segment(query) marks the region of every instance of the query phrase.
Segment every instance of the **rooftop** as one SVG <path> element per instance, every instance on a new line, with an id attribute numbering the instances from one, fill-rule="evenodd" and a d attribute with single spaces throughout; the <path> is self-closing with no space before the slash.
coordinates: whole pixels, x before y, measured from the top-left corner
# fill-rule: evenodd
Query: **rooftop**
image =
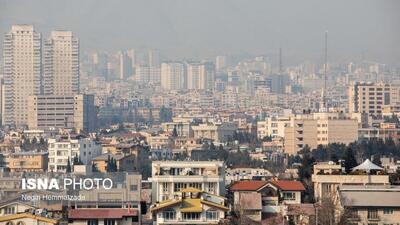
<path id="1" fill-rule="evenodd" d="M 250 181 L 238 181 L 231 185 L 230 190 L 235 191 L 256 191 L 265 186 L 268 182 L 266 181 L 259 181 L 254 180 Z"/>
<path id="2" fill-rule="evenodd" d="M 99 218 L 106 219 L 121 219 L 124 217 L 130 217 L 137 216 L 138 214 L 137 209 L 127 208 L 92 208 L 84 209 L 80 208 L 78 209 L 70 209 L 68 212 L 68 218 L 73 219 L 95 219 Z"/>

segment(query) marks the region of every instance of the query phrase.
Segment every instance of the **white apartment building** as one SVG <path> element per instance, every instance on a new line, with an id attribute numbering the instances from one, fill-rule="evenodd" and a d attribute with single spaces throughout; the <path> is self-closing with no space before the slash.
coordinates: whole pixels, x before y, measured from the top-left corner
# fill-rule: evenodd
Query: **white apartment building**
<path id="1" fill-rule="evenodd" d="M 51 37 L 44 42 L 44 73 L 43 77 L 44 79 L 43 84 L 44 90 L 44 94 L 63 95 L 73 95 L 79 93 L 80 80 L 79 59 L 79 42 L 78 38 L 74 37 L 72 31 L 53 31 L 50 36 Z"/>
<path id="2" fill-rule="evenodd" d="M 138 65 L 137 64 L 135 73 L 136 79 L 139 82 L 145 84 L 151 83 L 152 84 L 159 84 L 161 79 L 160 74 L 161 72 L 159 67 L 154 67 L 146 65 Z"/>
<path id="3" fill-rule="evenodd" d="M 215 69 L 215 65 L 212 63 L 206 62 L 208 63 L 202 63 L 201 68 L 200 66 L 199 86 L 200 88 L 198 89 L 207 90 L 214 90 L 216 72 Z"/>
<path id="4" fill-rule="evenodd" d="M 27 124 L 28 118 L 28 96 L 40 94 L 41 88 L 41 34 L 35 31 L 33 26 L 29 25 L 13 25 L 10 32 L 4 35 L 3 50 L 4 72 L 4 99 L 2 117 L 3 125 L 14 125 L 18 126 Z"/>
<path id="5" fill-rule="evenodd" d="M 67 167 L 68 161 L 69 159 L 72 164 L 74 158 L 77 157 L 81 160 L 84 165 L 90 165 L 92 159 L 100 155 L 102 150 L 101 145 L 89 138 L 60 139 L 48 139 L 48 149 L 49 155 L 48 170 L 53 172 L 60 171 L 65 171 Z"/>
<path id="6" fill-rule="evenodd" d="M 224 162 L 220 161 L 154 161 L 152 164 L 152 199 L 153 203 L 175 198 L 176 192 L 180 192 L 182 189 L 189 188 L 195 188 L 216 195 L 224 195 L 225 189 L 225 185 L 224 181 L 225 177 L 225 167 Z"/>
<path id="7" fill-rule="evenodd" d="M 367 113 L 371 115 L 377 116 L 382 114 L 382 110 L 384 106 L 393 106 L 400 105 L 400 85 L 387 84 L 383 83 L 360 82 L 356 82 L 349 86 L 349 112 Z"/>
<path id="8" fill-rule="evenodd" d="M 234 133 L 238 128 L 236 124 L 232 123 L 224 122 L 215 122 L 213 123 L 204 123 L 197 125 L 192 126 L 193 132 L 193 137 L 197 139 L 203 139 L 201 138 L 211 139 L 215 141 L 216 142 L 225 142 L 229 140 L 229 138 L 232 138 Z"/>
<path id="9" fill-rule="evenodd" d="M 183 63 L 179 62 L 165 62 L 161 64 L 161 86 L 163 89 L 170 90 L 180 90 L 185 88 L 186 87 L 185 74 L 185 68 Z"/>
<path id="10" fill-rule="evenodd" d="M 128 55 L 124 52 L 120 51 L 119 53 L 118 51 L 119 69 L 119 79 L 122 80 L 126 79 L 132 75 L 132 66 L 131 64 L 132 62 Z"/>
<path id="11" fill-rule="evenodd" d="M 271 137 L 282 137 L 282 139 L 285 135 L 285 127 L 289 127 L 292 123 L 292 118 L 288 117 L 269 117 L 262 121 L 258 121 L 257 124 L 257 137 L 261 139 L 268 136 Z"/>
<path id="12" fill-rule="evenodd" d="M 187 66 L 187 89 L 192 90 L 200 89 L 200 71 L 201 63 L 197 62 L 189 62 Z"/>

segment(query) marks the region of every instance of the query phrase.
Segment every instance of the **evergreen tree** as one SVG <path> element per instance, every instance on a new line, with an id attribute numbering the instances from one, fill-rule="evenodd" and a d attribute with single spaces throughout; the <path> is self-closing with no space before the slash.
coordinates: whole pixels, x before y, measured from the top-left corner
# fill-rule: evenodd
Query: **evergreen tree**
<path id="1" fill-rule="evenodd" d="M 177 129 L 175 124 L 172 135 L 174 137 L 178 137 L 178 134 Z"/>
<path id="2" fill-rule="evenodd" d="M 36 145 L 37 143 L 37 139 L 38 138 L 34 137 L 32 139 L 32 143 L 31 141 L 32 145 Z"/>
<path id="3" fill-rule="evenodd" d="M 358 165 L 355 157 L 352 148 L 348 148 L 346 151 L 344 159 L 345 161 L 345 167 L 346 173 L 350 173 L 352 168 L 356 167 Z"/>
<path id="4" fill-rule="evenodd" d="M 70 159 L 68 156 L 68 160 L 66 170 L 67 173 L 71 173 L 72 172 L 71 161 L 70 163 Z"/>
<path id="5" fill-rule="evenodd" d="M 97 167 L 95 163 L 92 163 L 92 172 L 99 172 Z"/>

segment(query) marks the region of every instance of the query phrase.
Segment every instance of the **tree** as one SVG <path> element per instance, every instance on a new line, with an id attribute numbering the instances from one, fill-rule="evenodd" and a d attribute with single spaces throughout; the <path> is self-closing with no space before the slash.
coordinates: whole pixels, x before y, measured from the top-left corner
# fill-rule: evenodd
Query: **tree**
<path id="1" fill-rule="evenodd" d="M 350 173 L 352 169 L 353 168 L 357 166 L 357 162 L 353 152 L 352 148 L 348 148 L 346 151 L 344 159 L 345 161 L 345 167 L 346 173 Z"/>
<path id="2" fill-rule="evenodd" d="M 94 163 L 92 163 L 92 172 L 99 172 L 96 164 Z"/>
<path id="3" fill-rule="evenodd" d="M 71 173 L 72 171 L 71 164 L 69 156 L 68 158 L 66 170 L 67 173 Z"/>
<path id="4" fill-rule="evenodd" d="M 36 145 L 37 143 L 37 139 L 38 138 L 34 137 L 32 139 L 32 143 L 31 141 L 32 145 Z"/>
<path id="5" fill-rule="evenodd" d="M 175 124 L 172 135 L 174 137 L 178 137 L 178 134 L 177 129 Z"/>

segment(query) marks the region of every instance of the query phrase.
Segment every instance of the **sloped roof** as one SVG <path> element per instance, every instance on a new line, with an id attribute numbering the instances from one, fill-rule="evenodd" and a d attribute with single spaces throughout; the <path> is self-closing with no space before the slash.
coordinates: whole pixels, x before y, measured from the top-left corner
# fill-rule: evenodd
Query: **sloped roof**
<path id="1" fill-rule="evenodd" d="M 35 219 L 35 220 L 52 224 L 58 224 L 58 220 L 56 219 L 52 219 L 36 215 L 35 215 L 28 213 L 22 213 L 20 214 L 14 214 L 5 216 L 1 216 L 0 218 L 0 222 L 8 222 L 12 220 L 27 218 Z"/>
<path id="2" fill-rule="evenodd" d="M 371 162 L 369 159 L 366 159 L 363 163 L 351 169 L 354 170 L 352 171 L 359 170 L 369 171 L 374 170 L 382 170 L 384 169 L 380 167 Z"/>
<path id="3" fill-rule="evenodd" d="M 137 216 L 138 214 L 137 209 L 129 208 L 98 208 L 84 209 L 80 208 L 78 209 L 70 209 L 68 212 L 68 218 L 73 219 L 95 219 L 99 218 L 104 219 L 120 219 L 124 217 L 128 217 Z"/>
<path id="4" fill-rule="evenodd" d="M 273 185 L 276 186 L 280 189 L 284 191 L 305 191 L 305 187 L 304 186 L 300 181 L 282 180 L 277 180 L 269 182 Z"/>
<path id="5" fill-rule="evenodd" d="M 202 212 L 202 210 L 201 199 L 197 198 L 199 199 L 183 199 L 182 202 L 181 208 L 181 212 L 192 212 L 197 213 Z"/>
<path id="6" fill-rule="evenodd" d="M 231 191 L 256 191 L 265 186 L 268 182 L 266 181 L 238 181 L 234 183 L 230 188 Z"/>

